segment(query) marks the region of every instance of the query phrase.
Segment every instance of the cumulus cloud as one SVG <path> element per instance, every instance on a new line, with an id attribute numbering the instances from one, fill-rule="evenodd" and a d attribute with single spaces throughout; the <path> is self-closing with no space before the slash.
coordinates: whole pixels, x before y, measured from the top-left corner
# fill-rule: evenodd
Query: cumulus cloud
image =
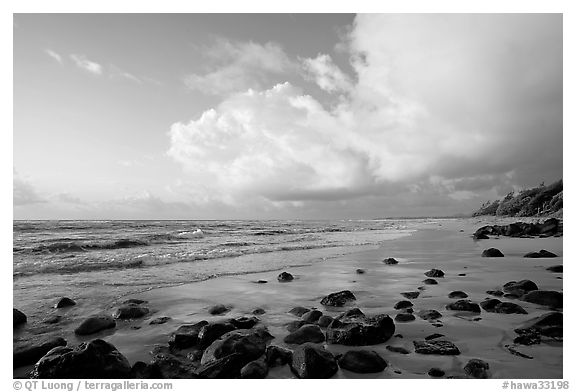
<path id="1" fill-rule="evenodd" d="M 93 61 L 89 60 L 85 55 L 71 54 L 70 57 L 76 66 L 88 72 L 98 76 L 102 75 L 104 71 L 102 65 Z"/>
<path id="2" fill-rule="evenodd" d="M 306 58 L 302 60 L 303 68 L 306 73 L 307 78 L 315 81 L 318 86 L 324 90 L 330 93 L 338 91 L 348 91 L 352 88 L 352 84 L 348 75 L 342 72 L 333 62 L 331 57 L 326 54 L 320 54 L 315 58 Z"/>
<path id="3" fill-rule="evenodd" d="M 269 53 L 274 44 L 223 44 L 226 53 L 236 53 L 237 59 L 209 74 L 188 78 L 188 85 L 217 93 L 232 92 L 220 104 L 187 123 L 180 122 L 171 126 L 169 155 L 187 169 L 191 183 L 203 184 L 202 195 L 227 203 L 236 203 L 248 197 L 259 197 L 272 203 L 329 200 L 346 200 L 386 195 L 388 189 L 395 189 L 407 204 L 406 194 L 428 193 L 428 203 L 437 195 L 439 205 L 450 200 L 471 200 L 482 192 L 494 194 L 511 188 L 523 181 L 553 180 L 562 175 L 562 28 L 560 15 L 484 15 L 480 14 L 460 15 L 369 15 L 358 15 L 348 34 L 346 45 L 355 75 L 345 75 L 326 54 L 301 61 L 302 69 L 327 92 L 347 92 L 336 106 L 328 107 L 293 84 L 282 83 L 263 89 L 263 77 L 254 70 L 280 72 L 291 61 L 282 56 L 264 66 L 245 53 Z"/>
<path id="4" fill-rule="evenodd" d="M 190 89 L 197 90 L 203 93 L 218 95 L 232 92 L 243 91 L 249 88 L 261 89 L 275 76 L 284 74 L 295 67 L 295 63 L 290 59 L 279 45 L 271 42 L 263 44 L 252 42 L 237 42 L 221 39 L 212 47 L 205 48 L 202 53 L 209 65 L 210 72 L 189 74 L 185 78 L 185 83 Z"/>

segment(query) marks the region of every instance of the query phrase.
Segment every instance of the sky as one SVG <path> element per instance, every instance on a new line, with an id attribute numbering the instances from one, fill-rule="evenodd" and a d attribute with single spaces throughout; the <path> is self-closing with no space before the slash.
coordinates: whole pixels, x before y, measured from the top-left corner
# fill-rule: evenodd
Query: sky
<path id="1" fill-rule="evenodd" d="M 15 219 L 358 219 L 406 216 L 445 216 L 470 212 L 486 201 L 500 198 L 512 191 L 562 179 L 562 15 L 556 14 L 14 14 L 13 210 Z"/>

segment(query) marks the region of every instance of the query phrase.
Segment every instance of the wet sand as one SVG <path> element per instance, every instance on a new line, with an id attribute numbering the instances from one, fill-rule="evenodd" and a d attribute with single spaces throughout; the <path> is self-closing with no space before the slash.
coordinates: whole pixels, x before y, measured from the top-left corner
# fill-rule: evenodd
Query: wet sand
<path id="1" fill-rule="evenodd" d="M 357 299 L 354 305 L 368 315 L 386 313 L 393 317 L 399 312 L 393 308 L 395 303 L 405 299 L 400 293 L 424 287 L 419 297 L 411 300 L 415 313 L 424 309 L 434 309 L 442 313 L 442 326 L 437 327 L 417 316 L 415 321 L 404 323 L 396 322 L 396 334 L 402 334 L 380 345 L 362 347 L 377 351 L 390 365 L 381 373 L 362 375 L 340 369 L 334 378 L 428 378 L 427 371 L 434 366 L 443 369 L 447 376 L 464 377 L 463 367 L 469 359 L 476 358 L 489 362 L 492 378 L 562 378 L 562 342 L 546 343 L 530 346 L 515 346 L 512 342 L 515 336 L 514 329 L 525 322 L 550 311 L 547 307 L 511 299 L 504 300 L 521 305 L 529 314 L 463 313 L 445 309 L 446 305 L 457 300 L 448 298 L 448 293 L 457 290 L 465 291 L 471 300 L 478 303 L 489 297 L 485 290 L 500 289 L 506 282 L 525 279 L 533 280 L 540 289 L 562 291 L 562 274 L 545 271 L 548 266 L 562 264 L 562 238 L 512 238 L 504 237 L 475 241 L 470 236 L 476 229 L 486 224 L 510 223 L 518 219 L 465 219 L 441 221 L 435 228 L 428 225 L 410 236 L 385 242 L 380 248 L 332 258 L 306 266 L 286 270 L 295 276 L 294 281 L 283 283 L 277 281 L 278 271 L 224 277 L 178 286 L 152 290 L 138 295 L 139 299 L 147 300 L 151 313 L 141 320 L 118 321 L 116 329 L 80 338 L 71 333 L 79 317 L 91 315 L 95 309 L 83 310 L 71 308 L 75 322 L 57 324 L 44 331 L 43 336 L 64 336 L 69 345 L 100 337 L 115 345 L 131 362 L 152 360 L 150 353 L 156 345 L 167 345 L 170 334 L 181 325 L 202 320 L 213 321 L 248 315 L 259 306 L 267 311 L 258 317 L 274 337 L 272 344 L 290 347 L 282 341 L 288 333 L 284 324 L 298 319 L 287 311 L 296 306 L 316 308 L 328 315 L 335 316 L 348 308 L 327 308 L 319 303 L 326 294 L 343 290 L 351 290 Z M 421 340 L 433 333 L 441 333 L 461 350 L 458 356 L 420 355 L 414 352 L 413 340 Z M 427 278 L 423 273 L 433 268 L 442 269 L 446 277 L 436 279 L 439 285 L 425 285 L 422 281 Z M 287 365 L 270 369 L 269 378 L 295 378 Z M 555 253 L 560 257 L 533 259 L 521 257 L 527 253 L 541 248 Z M 206 310 L 216 303 L 232 307 L 231 311 L 221 316 L 210 316 Z M 491 246 L 500 249 L 506 258 L 482 258 L 480 253 Z M 349 351 L 352 347 L 328 344 L 327 348 L 335 354 Z M 387 345 L 404 347 L 411 352 L 407 355 L 387 351 Z M 511 345 L 533 360 L 512 355 L 504 345 Z M 150 320 L 162 316 L 172 317 L 166 324 L 149 325 Z M 400 262 L 396 265 L 386 265 L 381 260 L 392 256 Z M 15 376 L 22 375 L 30 368 L 15 369 Z M 103 304 L 102 309 L 111 312 L 115 307 L 110 304 Z M 356 268 L 364 268 L 365 274 L 356 274 Z M 118 304 L 128 298 L 118 298 Z M 268 283 L 255 283 L 265 279 Z"/>

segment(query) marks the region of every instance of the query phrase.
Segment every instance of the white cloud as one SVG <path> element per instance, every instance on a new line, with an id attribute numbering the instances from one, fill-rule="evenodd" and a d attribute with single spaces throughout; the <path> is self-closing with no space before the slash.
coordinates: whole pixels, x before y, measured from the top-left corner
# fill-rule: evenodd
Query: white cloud
<path id="1" fill-rule="evenodd" d="M 84 55 L 71 54 L 70 57 L 75 64 L 75 65 L 84 70 L 95 75 L 102 75 L 104 71 L 102 65 L 99 64 L 90 60 Z"/>
<path id="2" fill-rule="evenodd" d="M 301 61 L 305 72 L 307 72 L 307 78 L 314 80 L 319 87 L 330 93 L 338 91 L 349 91 L 352 87 L 352 83 L 350 80 L 349 76 L 342 72 L 333 62 L 331 57 L 326 54 L 320 54 L 315 58 L 306 58 Z"/>
<path id="3" fill-rule="evenodd" d="M 45 203 L 46 201 L 37 191 L 33 185 L 29 182 L 18 175 L 18 173 L 14 172 L 13 177 L 13 206 L 21 206 L 34 204 Z"/>
<path id="4" fill-rule="evenodd" d="M 190 74 L 185 77 L 185 83 L 190 89 L 197 90 L 203 93 L 216 95 L 245 90 L 249 88 L 261 89 L 269 83 L 271 75 L 281 75 L 296 67 L 295 63 L 289 59 L 281 47 L 274 43 L 261 44 L 253 42 L 234 42 L 226 40 L 219 40 L 214 46 L 203 51 L 203 55 L 210 65 L 210 71 L 200 74 Z"/>
<path id="5" fill-rule="evenodd" d="M 45 49 L 44 52 L 50 57 L 59 63 L 62 64 L 63 62 L 62 56 L 54 51 L 50 49 Z"/>
<path id="6" fill-rule="evenodd" d="M 292 84 L 280 83 L 271 88 L 264 87 L 263 70 L 279 73 L 290 60 L 272 61 L 266 67 L 245 53 L 270 53 L 257 44 L 222 44 L 223 52 L 236 54 L 237 60 L 195 80 L 204 90 L 222 93 L 232 91 L 220 104 L 187 123 L 175 123 L 170 130 L 171 146 L 168 154 L 187 169 L 190 184 L 203 184 L 202 195 L 226 203 L 239 203 L 253 196 L 269 201 L 335 200 L 384 194 L 388 188 L 404 192 L 410 183 L 438 198 L 439 205 L 446 198 L 470 200 L 479 193 L 512 186 L 514 179 L 561 173 L 562 151 L 562 34 L 561 17 L 553 15 L 386 15 L 368 14 L 357 17 L 346 44 L 355 74 L 354 81 L 339 70 L 327 55 L 304 60 L 302 65 L 327 92 L 347 91 L 336 106 L 329 107 Z M 466 184 L 481 184 L 481 189 L 468 189 Z"/>

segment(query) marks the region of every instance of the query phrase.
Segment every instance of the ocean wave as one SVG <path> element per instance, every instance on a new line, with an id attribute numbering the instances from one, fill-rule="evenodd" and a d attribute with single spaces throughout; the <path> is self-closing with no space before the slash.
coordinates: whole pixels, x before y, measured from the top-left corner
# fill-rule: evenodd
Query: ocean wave
<path id="1" fill-rule="evenodd" d="M 79 242 L 75 241 L 65 242 L 55 242 L 48 244 L 44 244 L 31 248 L 12 248 L 18 250 L 19 253 L 78 253 L 87 252 L 93 250 L 108 250 L 121 249 L 144 246 L 148 246 L 150 244 L 146 241 L 127 239 L 119 239 L 119 240 L 96 243 L 92 242 Z"/>

